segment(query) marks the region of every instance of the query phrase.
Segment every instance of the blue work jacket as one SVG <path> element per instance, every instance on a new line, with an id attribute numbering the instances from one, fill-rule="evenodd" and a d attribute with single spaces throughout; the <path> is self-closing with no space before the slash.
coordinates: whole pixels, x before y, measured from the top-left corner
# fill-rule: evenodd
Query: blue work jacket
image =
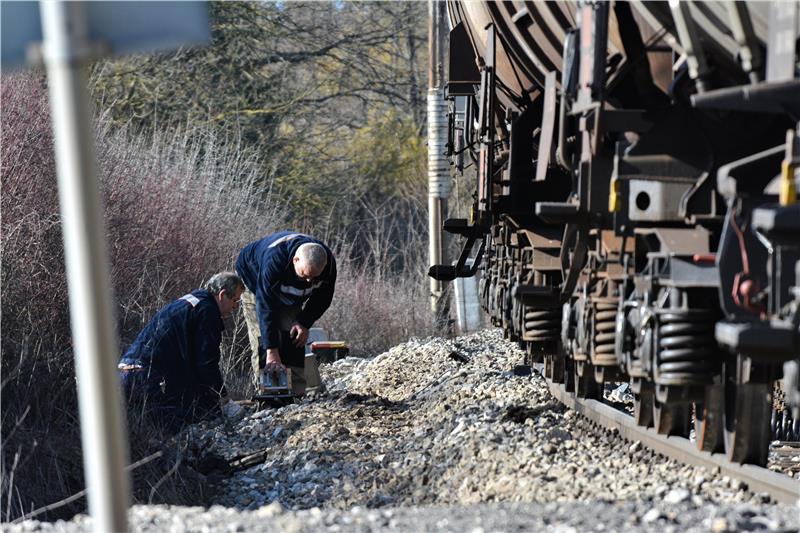
<path id="1" fill-rule="evenodd" d="M 219 366 L 221 335 L 225 325 L 214 296 L 206 290 L 196 290 L 166 305 L 158 312 L 139 334 L 120 360 L 120 364 L 131 365 L 141 365 L 145 374 L 145 391 L 153 401 L 185 408 L 192 407 L 211 408 L 226 393 Z"/>
<path id="2" fill-rule="evenodd" d="M 297 322 L 308 329 L 325 313 L 332 301 L 336 279 L 336 266 L 334 256 L 328 247 L 318 240 L 304 234 L 288 231 L 281 231 L 245 246 L 239 254 L 236 264 L 237 271 L 247 288 L 254 293 L 261 334 L 261 346 L 264 350 L 280 347 L 280 314 L 288 308 L 303 306 L 296 318 Z M 296 274 L 293 263 L 293 258 L 298 248 L 305 243 L 314 243 L 322 245 L 327 253 L 327 264 L 321 275 L 309 283 L 299 278 Z"/>

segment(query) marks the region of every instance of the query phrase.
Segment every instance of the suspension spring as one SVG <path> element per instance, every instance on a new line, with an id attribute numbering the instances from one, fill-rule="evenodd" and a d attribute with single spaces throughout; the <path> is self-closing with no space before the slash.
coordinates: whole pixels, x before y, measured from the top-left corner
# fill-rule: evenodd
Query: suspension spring
<path id="1" fill-rule="evenodd" d="M 658 343 L 657 364 L 660 380 L 677 380 L 676 384 L 703 381 L 715 370 L 719 363 L 719 356 L 714 334 L 716 314 L 709 310 L 700 310 L 666 309 L 657 313 L 658 327 Z"/>
<path id="2" fill-rule="evenodd" d="M 485 293 L 485 301 L 487 314 L 491 320 L 491 324 L 496 326 L 499 315 L 498 310 L 498 287 L 496 282 L 497 278 L 495 277 L 493 272 L 490 272 L 486 282 Z"/>
<path id="3" fill-rule="evenodd" d="M 615 352 L 615 329 L 617 310 L 618 305 L 616 299 L 612 301 L 595 300 L 594 327 L 594 343 L 592 359 L 593 364 L 598 365 L 613 365 L 617 363 Z"/>
<path id="4" fill-rule="evenodd" d="M 800 441 L 800 420 L 794 420 L 791 412 L 785 401 L 785 394 L 782 381 L 776 381 L 773 390 L 773 406 L 770 426 L 773 440 L 790 441 Z"/>
<path id="5" fill-rule="evenodd" d="M 549 309 L 536 309 L 527 307 L 524 309 L 523 332 L 523 340 L 537 342 L 555 341 L 559 338 L 561 331 L 561 310 L 557 308 Z"/>

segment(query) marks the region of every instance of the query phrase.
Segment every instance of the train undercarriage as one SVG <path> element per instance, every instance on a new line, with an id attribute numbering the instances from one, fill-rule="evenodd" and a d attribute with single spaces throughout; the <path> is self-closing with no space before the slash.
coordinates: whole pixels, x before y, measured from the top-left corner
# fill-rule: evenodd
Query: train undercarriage
<path id="1" fill-rule="evenodd" d="M 487 3 L 451 2 L 450 70 L 451 130 L 449 150 L 454 159 L 469 154 L 471 163 L 456 162 L 457 169 L 472 168 L 476 182 L 472 219 L 446 221 L 444 229 L 468 238 L 458 264 L 431 268 L 431 275 L 443 280 L 479 273 L 482 304 L 491 321 L 525 349 L 527 364 L 543 363 L 545 377 L 581 397 L 598 398 L 607 384 L 630 383 L 637 423 L 663 434 L 688 436 L 693 429 L 698 447 L 738 463 L 766 464 L 770 440 L 800 440 L 800 207 L 795 196 L 800 170 L 800 71 L 797 52 L 800 21 L 799 3 L 652 2 L 519 2 Z M 790 50 L 778 43 L 790 31 Z"/>

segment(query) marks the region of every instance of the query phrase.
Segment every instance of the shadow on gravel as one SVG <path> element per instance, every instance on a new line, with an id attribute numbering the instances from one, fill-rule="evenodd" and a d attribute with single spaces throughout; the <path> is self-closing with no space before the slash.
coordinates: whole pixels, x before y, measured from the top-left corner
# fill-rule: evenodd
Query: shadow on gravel
<path id="1" fill-rule="evenodd" d="M 470 360 L 470 358 L 456 351 L 452 351 L 448 356 L 448 358 L 449 358 L 460 363 L 468 363 Z"/>
<path id="2" fill-rule="evenodd" d="M 231 489 L 225 481 L 236 476 L 253 477 L 251 481 L 241 484 L 242 495 L 246 498 L 249 493 L 252 497 L 251 502 L 240 505 L 229 499 L 229 494 L 224 496 L 222 506 L 245 509 L 254 502 L 264 505 L 278 500 L 283 506 L 301 509 L 324 505 L 344 499 L 353 504 L 377 507 L 393 502 L 392 494 L 383 489 L 389 478 L 382 479 L 393 457 L 386 453 L 376 464 L 370 443 L 364 443 L 354 450 L 353 429 L 341 424 L 334 424 L 329 427 L 327 438 L 321 439 L 315 449 L 303 449 L 290 453 L 284 448 L 286 441 L 307 424 L 294 418 L 298 413 L 293 412 L 284 416 L 277 410 L 272 424 L 282 430 L 265 437 L 263 446 L 245 453 L 232 455 L 208 445 L 208 439 L 197 440 L 187 454 L 186 463 L 204 477 L 210 487 L 210 493 L 215 500 L 219 488 Z M 397 415 L 411 409 L 406 401 L 393 401 L 379 395 L 329 391 L 319 396 L 320 407 L 333 413 L 347 412 L 352 419 L 363 418 L 367 420 Z M 335 477 L 342 483 L 331 484 L 329 472 L 336 472 Z M 242 472 L 259 465 L 266 466 L 246 474 Z M 374 487 L 364 491 L 352 488 L 361 485 Z M 265 499 L 262 503 L 252 493 L 258 493 Z M 416 485 L 417 481 L 408 481 L 409 485 Z M 365 485 L 364 476 L 370 480 Z M 215 431 L 226 431 L 223 427 Z M 209 435 L 215 430 L 206 431 Z"/>
<path id="3" fill-rule="evenodd" d="M 406 494 L 420 483 L 416 478 L 403 478 L 398 481 L 388 470 L 389 459 L 398 460 L 403 458 L 389 456 L 380 464 L 373 463 L 366 455 L 354 456 L 353 451 L 336 449 L 337 443 L 332 443 L 330 447 L 305 450 L 301 455 L 281 455 L 280 449 L 273 449 L 258 463 L 266 465 L 262 472 L 249 474 L 258 486 L 246 488 L 242 482 L 237 483 L 243 494 L 250 491 L 259 492 L 263 499 L 259 506 L 268 505 L 276 501 L 283 507 L 294 511 L 328 507 L 349 508 L 356 505 L 370 508 L 374 508 L 393 504 L 399 495 Z M 234 501 L 214 502 L 229 508 L 242 510 L 248 508 Z M 305 467 L 312 464 L 316 466 L 310 469 Z"/>
<path id="4" fill-rule="evenodd" d="M 367 395 L 352 393 L 348 393 L 337 397 L 332 396 L 331 399 L 342 405 L 363 404 L 368 406 L 381 407 L 395 411 L 402 411 L 408 409 L 408 404 L 403 401 L 393 401 L 383 397 L 374 395 Z"/>
<path id="5" fill-rule="evenodd" d="M 204 475 L 209 476 L 212 482 L 223 476 L 237 472 L 264 461 L 275 449 L 279 449 L 293 432 L 302 426 L 302 422 L 296 421 L 282 423 L 280 433 L 270 438 L 267 446 L 260 450 L 253 451 L 247 454 L 226 458 L 219 455 L 213 450 L 201 447 L 203 443 L 193 443 L 190 452 L 190 466 L 197 471 Z"/>
<path id="6" fill-rule="evenodd" d="M 511 421 L 516 423 L 523 424 L 528 419 L 535 419 L 545 412 L 552 412 L 563 413 L 566 409 L 564 405 L 559 402 L 553 401 L 533 407 L 518 405 L 508 407 L 501 420 L 504 421 Z"/>

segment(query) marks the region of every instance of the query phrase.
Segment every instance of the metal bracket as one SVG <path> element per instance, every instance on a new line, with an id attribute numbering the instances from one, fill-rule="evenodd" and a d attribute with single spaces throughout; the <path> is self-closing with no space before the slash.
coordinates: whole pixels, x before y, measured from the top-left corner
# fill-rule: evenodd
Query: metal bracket
<path id="1" fill-rule="evenodd" d="M 748 73 L 749 78 L 752 83 L 756 83 L 760 81 L 759 73 L 762 67 L 762 56 L 758 40 L 754 31 L 752 21 L 747 7 L 745 2 L 735 1 L 727 4 L 731 25 L 731 29 L 739 47 L 739 57 L 743 70 Z"/>
<path id="2" fill-rule="evenodd" d="M 479 105 L 479 129 L 478 133 L 480 140 L 478 176 L 477 218 L 483 222 L 489 221 L 491 217 L 492 199 L 492 184 L 494 176 L 494 151 L 495 129 L 494 125 L 495 95 L 495 29 L 493 24 L 488 24 L 487 29 L 487 45 L 481 76 L 480 98 Z"/>
<path id="3" fill-rule="evenodd" d="M 701 93 L 707 91 L 707 77 L 709 72 L 698 31 L 690 10 L 690 1 L 670 0 L 669 4 L 680 42 L 685 51 L 686 61 L 690 77 L 695 81 L 697 91 Z"/>
<path id="4" fill-rule="evenodd" d="M 455 265 L 434 265 L 429 268 L 428 275 L 434 279 L 441 281 L 451 281 L 458 277 L 466 278 L 474 276 L 477 270 L 480 265 L 487 241 L 481 235 L 472 235 L 468 236 L 467 240 Z M 478 251 L 470 266 L 466 265 L 469 258 L 469 254 L 478 238 L 482 239 Z"/>
<path id="5" fill-rule="evenodd" d="M 488 233 L 482 226 L 476 225 L 470 225 L 466 219 L 454 218 L 447 218 L 443 224 L 443 230 L 451 234 L 462 236 L 468 238 L 476 238 Z"/>

